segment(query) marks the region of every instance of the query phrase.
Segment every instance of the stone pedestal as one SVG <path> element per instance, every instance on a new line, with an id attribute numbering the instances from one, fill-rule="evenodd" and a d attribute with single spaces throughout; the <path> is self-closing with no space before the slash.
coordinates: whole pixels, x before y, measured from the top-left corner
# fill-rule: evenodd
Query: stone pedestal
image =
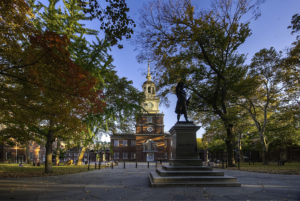
<path id="1" fill-rule="evenodd" d="M 217 187 L 229 186 L 233 187 L 242 185 L 233 177 L 224 176 L 224 172 L 215 171 L 210 167 L 206 167 L 202 166 L 202 162 L 199 158 L 197 150 L 196 133 L 200 127 L 192 123 L 194 122 L 177 122 L 170 130 L 172 137 L 173 145 L 172 150 L 173 159 L 169 161 L 169 165 L 163 166 L 155 171 L 150 172 L 149 177 L 150 183 L 152 187 L 167 186 L 219 186 Z"/>
<path id="2" fill-rule="evenodd" d="M 178 122 L 170 129 L 170 133 L 172 136 L 173 145 L 172 150 L 173 150 L 172 154 L 174 159 L 191 159 L 196 160 L 194 159 L 199 159 L 197 151 L 196 133 L 197 131 L 200 127 L 195 125 L 191 122 Z"/>

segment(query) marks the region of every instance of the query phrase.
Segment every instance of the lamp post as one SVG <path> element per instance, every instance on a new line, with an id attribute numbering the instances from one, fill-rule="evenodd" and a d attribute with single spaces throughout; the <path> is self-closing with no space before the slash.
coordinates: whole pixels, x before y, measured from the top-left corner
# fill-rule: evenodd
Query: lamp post
<path id="1" fill-rule="evenodd" d="M 18 163 L 18 155 L 17 157 L 18 151 L 17 152 L 18 148 L 18 147 L 16 142 L 16 163 Z"/>

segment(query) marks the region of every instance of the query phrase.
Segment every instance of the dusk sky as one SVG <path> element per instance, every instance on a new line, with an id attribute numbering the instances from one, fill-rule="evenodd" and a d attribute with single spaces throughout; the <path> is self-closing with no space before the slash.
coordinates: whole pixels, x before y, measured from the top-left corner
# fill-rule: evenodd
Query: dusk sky
<path id="1" fill-rule="evenodd" d="M 239 51 L 247 55 L 247 62 L 249 62 L 254 54 L 263 48 L 270 48 L 272 45 L 276 50 L 280 50 L 284 51 L 286 48 L 290 47 L 292 42 L 295 41 L 295 36 L 290 34 L 291 30 L 287 29 L 290 24 L 293 15 L 300 12 L 300 0 L 266 0 L 261 6 L 261 16 L 256 21 L 252 21 L 250 25 L 252 32 L 252 34 L 241 47 Z M 146 79 L 147 63 L 138 63 L 136 57 L 139 50 L 135 51 L 136 46 L 134 40 L 134 35 L 133 38 L 129 40 L 125 40 L 121 43 L 124 45 L 124 49 L 112 48 L 111 54 L 113 55 L 114 61 L 113 63 L 115 66 L 119 76 L 126 77 L 134 82 L 132 83 L 137 89 L 142 90 L 142 84 Z M 176 123 L 176 115 L 174 111 L 176 103 L 176 94 L 169 94 L 170 106 L 168 108 L 163 104 L 160 105 L 160 111 L 165 114 L 164 123 L 165 121 L 165 133 Z M 137 25 L 135 32 L 140 31 L 139 26 L 139 19 L 140 15 L 139 12 L 145 3 L 149 2 L 151 0 L 126 0 L 127 3 L 130 10 L 129 16 L 133 18 Z M 198 0 L 197 3 L 202 8 L 207 8 L 210 4 L 210 0 Z M 205 130 L 201 129 L 198 132 L 198 137 L 201 137 Z M 150 64 L 153 71 L 153 65 Z"/>

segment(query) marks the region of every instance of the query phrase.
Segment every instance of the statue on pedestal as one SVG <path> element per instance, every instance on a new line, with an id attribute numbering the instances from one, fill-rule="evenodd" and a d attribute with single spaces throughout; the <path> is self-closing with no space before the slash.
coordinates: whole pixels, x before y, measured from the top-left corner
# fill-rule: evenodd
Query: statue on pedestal
<path id="1" fill-rule="evenodd" d="M 187 111 L 187 107 L 189 100 L 187 100 L 186 95 L 186 93 L 184 89 L 185 87 L 183 82 L 181 81 L 177 84 L 176 89 L 176 95 L 178 99 L 177 102 L 176 106 L 175 113 L 177 113 L 177 119 L 178 123 L 181 115 L 182 114 L 183 114 L 185 118 L 186 122 L 188 122 Z"/>

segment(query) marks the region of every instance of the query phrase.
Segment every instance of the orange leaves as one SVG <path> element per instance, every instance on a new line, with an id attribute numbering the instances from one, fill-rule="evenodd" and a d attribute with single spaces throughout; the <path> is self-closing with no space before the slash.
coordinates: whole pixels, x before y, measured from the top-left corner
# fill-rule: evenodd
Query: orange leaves
<path id="1" fill-rule="evenodd" d="M 54 32 L 48 31 L 46 31 L 46 32 L 35 35 L 37 36 L 31 37 L 31 42 L 34 44 L 40 44 L 45 46 L 43 47 L 53 48 L 57 48 L 61 50 L 65 49 L 69 44 L 70 43 L 67 37 L 65 36 L 61 36 Z"/>
<path id="2" fill-rule="evenodd" d="M 27 74 L 28 80 L 36 85 L 43 94 L 44 99 L 47 103 L 46 105 L 50 106 L 49 103 L 54 104 L 52 109 L 57 112 L 61 111 L 66 112 L 78 117 L 83 117 L 91 113 L 98 113 L 103 112 L 103 107 L 105 107 L 105 103 L 103 102 L 102 91 L 96 90 L 99 81 L 90 73 L 72 61 L 68 49 L 70 42 L 66 36 L 62 36 L 53 32 L 46 31 L 45 33 L 40 33 L 30 38 L 32 45 L 28 48 L 32 53 L 27 59 L 29 60 L 40 57 L 40 60 L 34 65 L 29 68 L 25 69 L 25 73 L 28 72 Z M 66 110 L 63 109 L 64 106 Z"/>

